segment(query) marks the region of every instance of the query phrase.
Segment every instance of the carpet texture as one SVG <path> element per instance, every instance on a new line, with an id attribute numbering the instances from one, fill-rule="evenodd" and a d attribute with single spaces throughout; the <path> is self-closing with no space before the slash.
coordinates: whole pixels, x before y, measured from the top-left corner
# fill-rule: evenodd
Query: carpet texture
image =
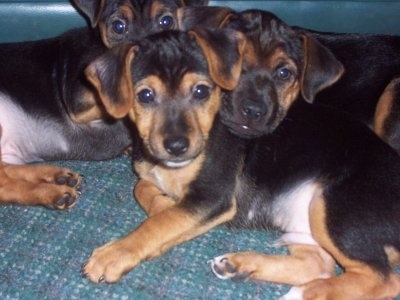
<path id="1" fill-rule="evenodd" d="M 246 231 L 233 231 L 221 226 L 192 241 L 174 248 L 162 257 L 143 263 L 124 277 L 119 283 L 111 285 L 96 285 L 81 277 L 80 272 L 81 266 L 90 255 L 92 250 L 111 240 L 120 238 L 135 228 L 145 219 L 145 215 L 133 198 L 132 189 L 137 180 L 132 171 L 129 157 L 122 157 L 110 161 L 94 162 L 60 162 L 55 164 L 73 169 L 85 176 L 80 200 L 74 208 L 66 212 L 54 211 L 40 207 L 0 206 L 0 299 L 199 299 L 275 299 L 287 292 L 288 286 L 255 282 L 236 282 L 219 280 L 213 275 L 207 262 L 209 259 L 227 252 L 253 250 L 269 253 L 285 253 L 285 249 L 275 247 L 274 243 L 279 237 L 279 232 Z"/>

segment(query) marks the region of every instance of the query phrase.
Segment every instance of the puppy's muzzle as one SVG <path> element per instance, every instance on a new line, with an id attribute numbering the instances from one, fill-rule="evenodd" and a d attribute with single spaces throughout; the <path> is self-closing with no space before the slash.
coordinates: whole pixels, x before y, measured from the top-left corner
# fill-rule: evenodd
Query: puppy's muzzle
<path id="1" fill-rule="evenodd" d="M 178 156 L 182 155 L 188 151 L 189 147 L 189 140 L 187 137 L 183 136 L 175 136 L 164 139 L 163 144 L 165 149 L 169 154 L 174 156 Z"/>
<path id="2" fill-rule="evenodd" d="M 267 112 L 267 108 L 265 104 L 261 102 L 262 103 L 256 103 L 258 102 L 247 100 L 249 101 L 243 101 L 241 109 L 241 111 L 243 118 L 251 122 L 256 121 L 258 121 L 266 116 Z"/>

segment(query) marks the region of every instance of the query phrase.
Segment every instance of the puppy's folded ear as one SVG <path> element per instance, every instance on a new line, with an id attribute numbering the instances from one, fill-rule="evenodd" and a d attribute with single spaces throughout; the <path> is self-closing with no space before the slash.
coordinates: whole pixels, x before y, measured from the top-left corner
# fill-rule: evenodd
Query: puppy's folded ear
<path id="1" fill-rule="evenodd" d="M 119 47 L 115 47 L 93 61 L 85 70 L 86 77 L 92 84 L 98 93 L 100 99 L 108 113 L 115 118 L 121 118 L 127 115 L 132 106 L 134 96 L 131 73 L 131 64 L 135 54 L 136 46 L 130 45 L 124 45 Z"/>
<path id="2" fill-rule="evenodd" d="M 80 11 L 88 17 L 92 27 L 96 27 L 100 19 L 105 3 L 106 0 L 73 0 L 73 2 Z"/>
<path id="3" fill-rule="evenodd" d="M 210 74 L 215 83 L 225 90 L 233 90 L 238 83 L 242 68 L 243 56 L 246 40 L 245 36 L 241 33 L 237 31 L 229 29 L 221 29 L 209 30 L 202 28 L 197 28 L 189 32 L 196 38 L 197 42 L 202 49 L 207 61 Z"/>
<path id="4" fill-rule="evenodd" d="M 302 95 L 307 102 L 311 103 L 318 92 L 334 83 L 341 77 L 344 72 L 344 67 L 335 57 L 332 52 L 313 38 L 303 33 L 304 64 L 301 78 L 301 89 Z"/>

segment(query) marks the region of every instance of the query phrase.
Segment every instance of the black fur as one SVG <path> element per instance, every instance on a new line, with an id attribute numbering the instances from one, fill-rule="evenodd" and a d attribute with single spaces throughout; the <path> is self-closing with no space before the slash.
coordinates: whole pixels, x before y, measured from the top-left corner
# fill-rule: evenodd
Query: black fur
<path id="1" fill-rule="evenodd" d="M 0 93 L 11 99 L 15 105 L 40 123 L 44 121 L 48 124 L 59 125 L 63 129 L 59 134 L 65 138 L 68 144 L 69 151 L 60 150 L 56 147 L 44 149 L 42 153 L 34 153 L 38 160 L 81 159 L 104 159 L 113 157 L 120 154 L 131 142 L 130 133 L 123 121 L 117 121 L 106 118 L 96 124 L 76 124 L 70 119 L 70 114 L 78 113 L 86 108 L 82 93 L 92 89 L 84 76 L 83 70 L 91 61 L 106 50 L 96 32 L 88 29 L 76 29 L 55 38 L 32 42 L 5 44 L 0 45 Z M 33 137 L 32 143 L 42 143 Z M 23 157 L 21 161 L 30 161 L 29 157 Z"/>
<path id="2" fill-rule="evenodd" d="M 195 72 L 207 74 L 208 70 L 207 63 L 198 45 L 195 40 L 187 35 L 182 35 L 177 31 L 169 31 L 157 33 L 148 37 L 137 43 L 139 48 L 135 57 L 133 68 L 133 82 L 137 82 L 145 77 L 152 75 L 158 75 L 164 82 L 168 82 L 169 88 L 173 91 L 177 89 L 177 85 L 181 82 L 182 76 L 189 72 Z M 140 58 L 143 57 L 149 57 L 150 52 L 151 60 Z"/>
<path id="3" fill-rule="evenodd" d="M 185 196 L 185 200 L 180 204 L 188 210 L 203 216 L 203 222 L 210 222 L 215 218 L 232 208 L 237 175 L 241 172 L 245 147 L 248 141 L 240 138 L 230 133 L 227 127 L 221 124 L 218 115 L 212 129 L 206 149 L 206 158 L 202 166 L 201 171 L 196 178 L 191 184 L 188 192 Z"/>
<path id="4" fill-rule="evenodd" d="M 320 92 L 314 100 L 318 103 L 329 105 L 351 114 L 356 118 L 370 125 L 372 125 L 377 102 L 386 87 L 393 78 L 400 76 L 400 36 L 395 36 L 383 35 L 349 34 L 321 33 L 309 31 L 307 32 L 332 51 L 336 57 L 345 66 L 345 73 L 339 81 L 330 87 Z"/>
<path id="5" fill-rule="evenodd" d="M 274 224 L 274 215 L 270 213 L 275 201 L 299 184 L 306 181 L 314 181 L 323 185 L 323 196 L 326 200 L 328 230 L 332 239 L 345 254 L 354 259 L 363 261 L 382 272 L 388 272 L 390 267 L 383 249 L 383 245 L 391 245 L 400 251 L 400 241 L 398 234 L 400 227 L 400 159 L 393 149 L 379 139 L 365 126 L 341 114 L 317 105 L 312 105 L 299 101 L 290 109 L 286 118 L 272 134 L 252 140 L 248 146 L 241 181 L 245 186 L 240 189 L 247 191 L 238 195 L 238 213 L 234 224 L 238 226 L 265 228 Z M 250 209 L 256 214 L 250 222 L 248 215 Z"/>

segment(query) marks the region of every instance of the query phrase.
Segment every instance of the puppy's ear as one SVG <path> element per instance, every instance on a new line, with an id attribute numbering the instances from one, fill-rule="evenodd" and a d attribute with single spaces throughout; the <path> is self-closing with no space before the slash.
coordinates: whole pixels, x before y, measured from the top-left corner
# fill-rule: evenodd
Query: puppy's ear
<path id="1" fill-rule="evenodd" d="M 90 23 L 92 27 L 96 27 L 100 19 L 105 3 L 106 0 L 73 0 L 73 2 L 79 10 L 89 18 Z"/>
<path id="2" fill-rule="evenodd" d="M 315 97 L 318 92 L 336 82 L 342 75 L 344 71 L 344 67 L 334 56 L 332 52 L 313 38 L 305 34 L 303 36 L 304 62 L 303 71 L 301 75 L 301 89 L 302 95 L 307 102 L 312 103 Z"/>
<path id="3" fill-rule="evenodd" d="M 103 104 L 106 111 L 114 118 L 121 118 L 127 115 L 132 106 L 134 97 L 131 73 L 131 63 L 135 54 L 136 46 L 128 45 L 124 45 L 122 46 L 113 48 L 103 55 L 95 59 L 85 70 L 86 77 L 92 84 L 98 93 L 100 99 Z"/>
<path id="4" fill-rule="evenodd" d="M 195 28 L 199 26 L 211 28 L 231 28 L 231 26 L 227 27 L 232 23 L 232 21 L 239 18 L 239 16 L 236 12 L 231 9 L 227 7 L 222 7 L 208 6 L 203 8 L 193 7 L 183 7 L 177 10 L 178 17 L 180 24 L 179 29 L 184 30 L 189 30 Z"/>
<path id="5" fill-rule="evenodd" d="M 195 38 L 198 44 L 201 48 L 206 58 L 210 74 L 215 83 L 225 90 L 233 90 L 237 84 L 241 73 L 242 67 L 243 55 L 246 42 L 245 36 L 241 33 L 237 31 L 229 29 L 210 30 L 197 28 L 196 30 L 190 32 Z"/>
<path id="6" fill-rule="evenodd" d="M 183 5 L 190 6 L 204 6 L 208 5 L 209 1 L 207 0 L 182 0 L 183 4 Z"/>

